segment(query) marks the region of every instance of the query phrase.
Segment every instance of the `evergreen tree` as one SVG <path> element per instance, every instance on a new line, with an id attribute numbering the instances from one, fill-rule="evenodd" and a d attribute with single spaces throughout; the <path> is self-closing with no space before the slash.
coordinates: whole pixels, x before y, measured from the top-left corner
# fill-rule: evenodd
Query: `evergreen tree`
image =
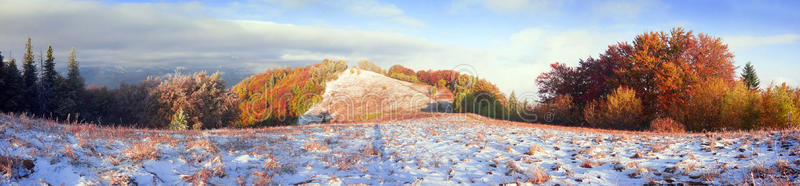
<path id="1" fill-rule="evenodd" d="M 72 118 L 77 118 L 76 114 L 80 112 L 78 105 L 83 94 L 84 88 L 84 81 L 80 74 L 78 61 L 76 60 L 74 47 L 70 53 L 68 60 L 68 70 L 66 79 L 63 81 L 61 81 L 60 95 L 59 96 L 60 100 L 56 110 L 57 113 L 60 113 L 62 117 L 66 116 L 68 114 L 72 115 Z"/>
<path id="2" fill-rule="evenodd" d="M 12 58 L 5 67 L 6 72 L 5 75 L 5 85 L 4 89 L 0 90 L 2 94 L 2 97 L 0 97 L 2 111 L 7 112 L 16 112 L 23 111 L 23 92 L 21 88 L 23 87 L 23 83 L 22 76 L 16 65 L 16 60 Z"/>
<path id="3" fill-rule="evenodd" d="M 7 79 L 6 76 L 7 71 L 6 68 L 6 64 L 3 59 L 2 52 L 0 52 L 0 104 L 5 104 L 8 96 L 5 93 L 8 88 L 6 84 Z M 4 112 L 5 110 L 4 106 L 0 106 L 0 112 Z"/>
<path id="4" fill-rule="evenodd" d="M 35 113 L 40 113 L 38 110 L 38 99 L 39 95 L 37 89 L 37 76 L 36 67 L 34 63 L 34 57 L 32 51 L 31 39 L 29 37 L 26 44 L 26 52 L 24 57 L 23 68 L 23 84 L 24 98 L 25 98 L 23 103 L 25 111 Z"/>
<path id="5" fill-rule="evenodd" d="M 745 82 L 747 86 L 748 89 L 753 90 L 758 89 L 760 84 L 760 81 L 756 74 L 755 70 L 751 62 L 748 62 L 745 66 L 741 75 L 741 77 Z"/>
<path id="6" fill-rule="evenodd" d="M 41 109 L 44 113 L 48 113 L 54 111 L 56 104 L 57 106 L 56 95 L 57 97 L 56 90 L 58 85 L 61 80 L 60 75 L 56 72 L 52 46 L 48 46 L 45 63 L 43 65 L 41 83 L 42 88 L 40 93 L 42 98 Z"/>
<path id="7" fill-rule="evenodd" d="M 2 54 L 1 50 L 0 53 L 0 89 L 5 89 L 8 87 L 5 87 L 6 71 L 6 66 Z M 3 92 L 0 92 L 0 96 L 5 96 L 1 93 Z M 0 102 L 1 105 L 4 102 Z"/>

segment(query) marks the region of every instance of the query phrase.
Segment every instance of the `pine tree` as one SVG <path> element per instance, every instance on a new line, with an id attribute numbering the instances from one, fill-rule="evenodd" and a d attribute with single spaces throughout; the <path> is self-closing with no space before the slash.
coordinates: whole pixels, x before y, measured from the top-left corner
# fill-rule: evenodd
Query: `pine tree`
<path id="1" fill-rule="evenodd" d="M 48 46 L 45 63 L 43 65 L 41 83 L 42 88 L 40 93 L 42 96 L 42 108 L 41 108 L 44 113 L 48 113 L 54 111 L 56 107 L 57 103 L 56 98 L 57 96 L 56 91 L 60 80 L 61 82 L 61 77 L 55 69 L 55 65 L 52 46 Z"/>
<path id="2" fill-rule="evenodd" d="M 753 90 L 758 89 L 760 84 L 760 81 L 756 74 L 755 70 L 751 62 L 748 62 L 745 66 L 741 75 L 741 77 L 745 82 L 747 86 L 748 89 Z"/>
<path id="3" fill-rule="evenodd" d="M 6 76 L 7 71 L 6 68 L 6 64 L 3 59 L 2 52 L 0 52 L 0 104 L 5 104 L 8 97 L 5 93 L 8 88 L 6 84 L 7 79 Z M 4 106 L 0 106 L 0 112 L 4 112 L 5 110 Z"/>
<path id="4" fill-rule="evenodd" d="M 74 47 L 72 48 L 68 60 L 68 70 L 66 79 L 63 81 L 61 81 L 60 95 L 59 96 L 60 100 L 56 111 L 64 116 L 68 114 L 72 115 L 74 119 L 79 112 L 80 112 L 80 108 L 78 106 L 84 90 L 84 81 L 80 74 L 78 61 L 76 60 Z"/>
<path id="5" fill-rule="evenodd" d="M 22 89 L 23 85 L 22 75 L 18 69 L 16 64 L 16 60 L 12 58 L 5 68 L 6 72 L 6 87 L 2 91 L 4 97 L 0 98 L 3 102 L 0 106 L 4 112 L 18 112 L 24 110 L 23 93 Z"/>
<path id="6" fill-rule="evenodd" d="M 23 80 L 24 102 L 23 101 L 25 111 L 35 113 L 40 113 L 38 109 L 38 99 L 39 95 L 37 89 L 37 83 L 38 79 L 37 76 L 36 67 L 34 63 L 34 56 L 32 52 L 31 38 L 28 38 L 26 45 L 26 52 L 24 57 L 23 68 Z"/>

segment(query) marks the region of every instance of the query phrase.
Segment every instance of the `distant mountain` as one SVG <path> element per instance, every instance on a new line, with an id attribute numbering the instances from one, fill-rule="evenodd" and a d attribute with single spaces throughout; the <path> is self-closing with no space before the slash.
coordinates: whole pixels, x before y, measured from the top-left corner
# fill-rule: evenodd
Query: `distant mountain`
<path id="1" fill-rule="evenodd" d="M 81 66 L 81 74 L 84 78 L 87 85 L 91 85 L 106 86 L 110 88 L 118 88 L 121 82 L 132 83 L 136 83 L 145 80 L 148 76 L 157 77 L 165 77 L 170 74 L 178 72 L 181 73 L 189 73 L 207 71 L 205 72 L 213 73 L 219 71 L 228 88 L 229 88 L 236 84 L 243 79 L 252 75 L 255 74 L 248 70 L 243 70 L 239 68 L 213 68 L 203 67 L 181 66 L 167 66 L 145 67 L 135 67 L 119 65 L 109 65 L 105 66 Z"/>

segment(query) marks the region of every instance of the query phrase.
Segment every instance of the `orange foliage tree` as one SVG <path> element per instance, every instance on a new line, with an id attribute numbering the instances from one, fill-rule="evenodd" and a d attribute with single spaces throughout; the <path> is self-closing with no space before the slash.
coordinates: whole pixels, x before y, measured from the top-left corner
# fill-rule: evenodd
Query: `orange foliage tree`
<path id="1" fill-rule="evenodd" d="M 324 60 L 320 63 L 303 67 L 289 68 L 291 67 L 270 69 L 263 73 L 254 75 L 243 80 L 232 88 L 233 92 L 237 93 L 239 100 L 239 106 L 241 113 L 235 125 L 244 127 L 258 125 L 287 125 L 295 122 L 298 117 L 304 113 L 315 103 L 322 101 L 320 96 L 324 91 L 325 83 L 335 78 L 337 73 L 344 71 L 347 67 L 346 63 L 343 61 Z"/>
<path id="2" fill-rule="evenodd" d="M 668 32 L 648 32 L 636 36 L 632 44 L 624 42 L 609 46 L 607 50 L 596 59 L 592 58 L 581 60 L 578 67 L 570 67 L 560 63 L 551 64 L 551 71 L 543 73 L 537 77 L 536 81 L 543 102 L 548 102 L 558 95 L 568 94 L 572 96 L 577 107 L 583 108 L 591 101 L 604 98 L 614 89 L 621 86 L 628 87 L 635 91 L 637 96 L 642 102 L 645 107 L 645 113 L 650 118 L 668 116 L 678 113 L 686 113 L 688 104 L 694 91 L 696 91 L 700 83 L 712 79 L 717 79 L 731 84 L 734 80 L 734 74 L 733 56 L 721 39 L 704 34 L 694 34 L 681 28 L 675 28 Z"/>

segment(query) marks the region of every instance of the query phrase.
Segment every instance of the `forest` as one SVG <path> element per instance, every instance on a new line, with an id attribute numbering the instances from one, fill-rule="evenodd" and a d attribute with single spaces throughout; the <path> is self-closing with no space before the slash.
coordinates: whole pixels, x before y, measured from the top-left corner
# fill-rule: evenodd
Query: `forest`
<path id="1" fill-rule="evenodd" d="M 627 130 L 645 130 L 679 132 L 692 131 L 775 129 L 797 126 L 800 119 L 800 88 L 771 84 L 761 87 L 753 66 L 749 62 L 740 69 L 733 61 L 733 55 L 721 38 L 678 28 L 669 31 L 641 33 L 630 42 L 622 41 L 611 45 L 599 56 L 579 60 L 575 67 L 558 62 L 551 64 L 549 70 L 534 79 L 522 80 L 538 86 L 540 98 L 536 100 L 519 100 L 513 92 L 507 96 L 488 80 L 452 70 L 414 70 L 398 64 L 385 69 L 368 61 L 360 61 L 356 67 L 360 70 L 372 71 L 395 79 L 449 89 L 455 95 L 453 112 L 474 113 L 493 118 L 516 121 Z M 335 79 L 337 74 L 349 68 L 345 61 L 325 60 L 319 63 L 301 67 L 273 68 L 245 79 L 228 89 L 218 73 L 172 74 L 163 78 L 150 78 L 135 84 L 121 83 L 120 88 L 110 89 L 104 86 L 85 85 L 74 50 L 67 59 L 68 67 L 65 77 L 56 71 L 52 47 L 48 47 L 46 55 L 35 56 L 28 38 L 20 71 L 15 58 L 4 61 L 0 55 L 0 111 L 5 112 L 26 113 L 32 116 L 70 121 L 145 128 L 167 128 L 177 130 L 291 125 L 315 103 L 320 102 L 326 83 Z"/>

